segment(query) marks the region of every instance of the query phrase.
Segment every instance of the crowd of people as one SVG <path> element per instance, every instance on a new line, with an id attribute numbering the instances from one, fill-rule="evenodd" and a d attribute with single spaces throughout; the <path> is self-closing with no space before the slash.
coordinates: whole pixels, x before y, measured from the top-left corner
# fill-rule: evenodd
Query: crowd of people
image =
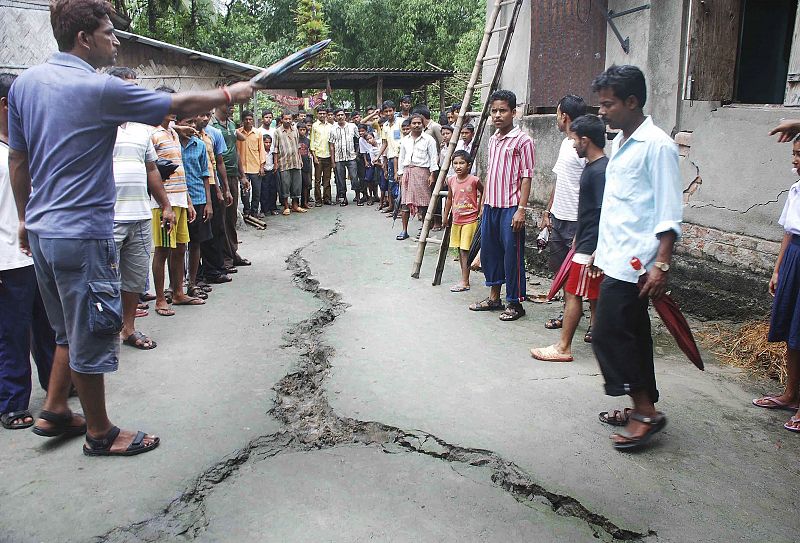
<path id="1" fill-rule="evenodd" d="M 95 456 L 135 455 L 155 449 L 160 438 L 142 431 L 119 430 L 106 414 L 103 374 L 117 370 L 119 343 L 149 351 L 158 343 L 136 327 L 136 318 L 146 316 L 151 301 L 158 316 L 175 317 L 174 305 L 203 306 L 216 286 L 231 282 L 238 267 L 252 264 L 238 253 L 238 212 L 257 221 L 305 213 L 323 206 L 373 206 L 388 217 L 403 217 L 398 241 L 408 240 L 410 219 L 425 216 L 440 167 L 444 166 L 453 137 L 459 137 L 446 175 L 447 197 L 435 212 L 434 231 L 450 226 L 450 244 L 458 253 L 462 276 L 451 292 L 471 290 L 468 254 L 475 234 L 481 232 L 480 267 L 490 294 L 468 307 L 472 312 L 498 312 L 501 321 L 514 321 L 526 315 L 525 226 L 535 161 L 534 140 L 516 124 L 516 96 L 508 90 L 495 91 L 489 98 L 494 132 L 487 145 L 487 169 L 478 177 L 474 162 L 474 127 L 466 123 L 456 135 L 453 128 L 460 106 L 454 103 L 437 123 L 426 105 L 413 106 L 408 95 L 362 112 L 320 107 L 314 113 L 262 111 L 258 127 L 254 111 L 242 111 L 238 125 L 233 118 L 233 104 L 249 100 L 255 89 L 246 81 L 206 92 L 178 93 L 164 86 L 153 91 L 138 86 L 136 71 L 125 67 L 97 70 L 114 64 L 118 42 L 103 0 L 55 0 L 50 4 L 53 30 L 60 52 L 18 77 L 0 73 L 0 303 L 0 419 L 5 429 L 29 428 L 43 437 L 85 434 L 84 454 Z M 590 326 L 583 339 L 592 344 L 610 396 L 631 396 L 633 407 L 600 413 L 600 421 L 624 428 L 611 436 L 615 448 L 628 451 L 643 446 L 666 425 L 666 416 L 655 408 L 658 397 L 647 299 L 664 295 L 675 242 L 681 234 L 682 202 L 677 150 L 673 140 L 643 114 L 647 91 L 643 73 L 634 66 L 611 66 L 592 82 L 599 96 L 599 116 L 590 114 L 583 98 L 569 94 L 559 101 L 556 119 L 565 136 L 553 167 L 557 180 L 539 226 L 549 233 L 550 266 L 557 271 L 569 256 L 563 311 L 544 325 L 562 332 L 557 344 L 531 349 L 532 357 L 547 362 L 571 362 L 573 338 L 587 299 L 591 311 Z M 776 297 L 770 340 L 788 342 L 789 380 L 784 394 L 753 400 L 760 407 L 797 409 L 800 374 L 797 304 L 798 191 L 793 187 L 781 220 L 787 232 L 770 286 Z M 28 409 L 31 389 L 31 351 L 47 398 L 37 420 Z M 78 394 L 86 415 L 70 412 L 66 398 Z M 54 121 L 45 112 L 71 110 L 70 121 Z M 606 157 L 606 125 L 619 130 Z M 800 126 L 786 124 L 776 130 L 788 137 L 800 131 Z M 629 265 L 633 256 L 643 264 L 644 276 Z M 785 428 L 800 432 L 800 419 L 793 417 Z M 795 167 L 800 163 L 800 143 L 795 141 Z"/>

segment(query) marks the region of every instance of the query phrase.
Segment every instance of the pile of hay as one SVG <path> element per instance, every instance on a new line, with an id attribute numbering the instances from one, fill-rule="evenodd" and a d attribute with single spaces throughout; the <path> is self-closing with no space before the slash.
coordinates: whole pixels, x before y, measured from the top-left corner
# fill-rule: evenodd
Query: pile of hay
<path id="1" fill-rule="evenodd" d="M 763 321 L 754 321 L 738 327 L 726 327 L 716 323 L 697 333 L 698 337 L 705 347 L 724 363 L 734 366 L 743 368 L 758 376 L 767 377 L 778 380 L 782 385 L 786 381 L 786 371 L 784 360 L 786 350 L 785 343 L 767 343 L 767 336 L 769 324 Z"/>

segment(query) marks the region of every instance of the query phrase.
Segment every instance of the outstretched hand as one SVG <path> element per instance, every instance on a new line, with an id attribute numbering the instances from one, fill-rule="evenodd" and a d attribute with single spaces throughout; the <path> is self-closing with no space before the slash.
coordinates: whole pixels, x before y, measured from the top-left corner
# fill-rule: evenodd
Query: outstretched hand
<path id="1" fill-rule="evenodd" d="M 778 142 L 783 143 L 791 141 L 796 136 L 800 133 L 800 120 L 783 120 L 774 128 L 769 133 L 769 135 L 774 135 L 778 134 Z"/>

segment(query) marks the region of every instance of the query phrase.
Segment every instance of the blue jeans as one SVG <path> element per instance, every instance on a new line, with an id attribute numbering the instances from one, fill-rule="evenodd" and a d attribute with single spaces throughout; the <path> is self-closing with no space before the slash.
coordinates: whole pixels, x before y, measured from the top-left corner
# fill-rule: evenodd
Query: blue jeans
<path id="1" fill-rule="evenodd" d="M 515 232 L 511 228 L 512 219 L 518 208 L 514 206 L 509 208 L 495 208 L 485 204 L 481 222 L 481 264 L 485 277 L 485 286 L 494 286 L 506 284 L 506 301 L 515 303 L 522 302 L 526 295 L 526 280 L 524 264 L 524 251 L 525 229 Z"/>
<path id="2" fill-rule="evenodd" d="M 37 287 L 35 271 L 33 265 L 21 268 L 0 271 L 0 357 L 0 414 L 28 409 L 31 392 L 31 370 L 30 357 L 32 353 L 36 364 L 39 382 L 43 390 L 47 389 L 55 347 L 55 335 L 50 326 L 42 300 Z"/>

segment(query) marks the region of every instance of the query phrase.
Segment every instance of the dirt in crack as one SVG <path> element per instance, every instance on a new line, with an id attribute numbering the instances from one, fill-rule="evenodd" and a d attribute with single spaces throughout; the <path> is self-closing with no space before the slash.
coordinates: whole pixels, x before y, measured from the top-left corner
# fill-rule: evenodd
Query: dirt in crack
<path id="1" fill-rule="evenodd" d="M 319 281 L 313 277 L 308 262 L 301 254 L 312 242 L 295 250 L 286 261 L 296 287 L 314 295 L 323 304 L 310 317 L 291 327 L 285 334 L 285 346 L 300 352 L 298 369 L 282 378 L 274 387 L 276 396 L 270 413 L 284 424 L 284 429 L 277 433 L 256 438 L 200 475 L 190 487 L 174 500 L 157 516 L 124 528 L 117 528 L 94 540 L 99 543 L 146 542 L 172 538 L 193 539 L 203 531 L 209 522 L 205 512 L 204 501 L 214 488 L 236 472 L 243 463 L 287 453 L 331 448 L 344 445 L 358 444 L 381 447 L 388 452 L 407 451 L 430 456 L 449 463 L 467 465 L 487 470 L 491 481 L 522 503 L 545 503 L 557 514 L 576 518 L 586 522 L 598 538 L 625 541 L 642 540 L 656 532 L 644 534 L 620 527 L 602 515 L 589 510 L 574 498 L 548 491 L 523 469 L 492 451 L 449 444 L 435 436 L 418 430 L 406 430 L 378 422 L 358 420 L 336 414 L 327 400 L 323 385 L 331 366 L 330 361 L 335 351 L 322 340 L 326 328 L 349 307 L 337 292 L 320 286 Z M 322 240 L 336 234 L 342 223 L 338 217 L 335 226 Z"/>

